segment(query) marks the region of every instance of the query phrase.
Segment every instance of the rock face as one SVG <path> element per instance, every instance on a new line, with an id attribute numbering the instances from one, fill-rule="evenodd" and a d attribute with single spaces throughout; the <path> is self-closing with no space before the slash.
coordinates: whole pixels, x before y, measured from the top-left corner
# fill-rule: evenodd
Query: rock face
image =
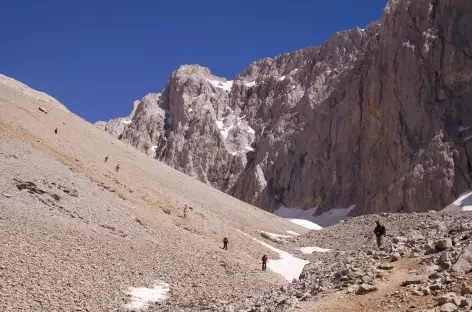
<path id="1" fill-rule="evenodd" d="M 418 211 L 439 210 L 451 203 L 457 195 L 468 189 L 471 181 L 472 133 L 472 110 L 469 104 L 472 100 L 472 26 L 472 3 L 468 0 L 430 1 L 390 0 L 379 21 L 369 24 L 366 28 L 337 32 L 322 47 L 312 47 L 279 56 L 273 59 L 267 58 L 251 64 L 232 81 L 213 76 L 208 69 L 195 65 L 182 66 L 171 75 L 162 93 L 146 95 L 138 104 L 130 119 L 115 119 L 105 124 L 105 130 L 171 166 L 240 199 L 270 211 L 276 210 L 279 206 L 304 208 L 317 207 L 316 215 L 334 208 L 355 205 L 354 214 L 388 211 Z"/>

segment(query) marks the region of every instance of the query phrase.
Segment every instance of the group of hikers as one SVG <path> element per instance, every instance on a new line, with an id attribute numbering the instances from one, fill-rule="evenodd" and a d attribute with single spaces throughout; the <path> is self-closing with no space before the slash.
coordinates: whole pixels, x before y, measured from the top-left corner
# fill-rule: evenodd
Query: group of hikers
<path id="1" fill-rule="evenodd" d="M 117 163 L 116 169 L 117 173 L 119 171 L 120 167 L 119 163 L 118 165 Z M 58 128 L 56 127 L 54 131 L 54 132 L 57 136 L 58 132 Z M 108 160 L 108 156 L 106 156 L 104 160 L 106 163 Z"/>
<path id="2" fill-rule="evenodd" d="M 268 257 L 264 254 L 262 258 L 262 271 L 265 271 L 267 267 Z M 223 248 L 224 250 L 228 250 L 228 238 L 226 237 L 224 237 L 223 242 Z"/>
<path id="3" fill-rule="evenodd" d="M 378 249 L 382 249 L 382 239 L 386 234 L 386 230 L 385 225 L 381 224 L 379 220 L 376 221 L 376 226 L 374 230 L 374 234 L 376 237 L 376 242 Z M 267 268 L 268 259 L 267 255 L 264 254 L 262 258 L 262 271 L 265 271 Z M 224 237 L 223 242 L 223 248 L 224 250 L 228 250 L 228 243 L 229 241 L 227 237 Z"/>
<path id="4" fill-rule="evenodd" d="M 118 165 L 117 163 L 116 169 L 117 173 L 119 171 L 120 167 L 119 163 Z M 108 156 L 106 156 L 104 160 L 106 163 L 108 160 Z"/>

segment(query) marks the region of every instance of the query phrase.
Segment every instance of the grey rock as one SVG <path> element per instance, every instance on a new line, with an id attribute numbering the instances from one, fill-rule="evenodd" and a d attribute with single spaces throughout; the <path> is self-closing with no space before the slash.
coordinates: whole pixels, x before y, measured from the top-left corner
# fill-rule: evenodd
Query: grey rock
<path id="1" fill-rule="evenodd" d="M 361 284 L 356 291 L 357 296 L 358 295 L 363 295 L 372 292 L 377 291 L 377 287 L 371 285 L 365 284 Z"/>
<path id="2" fill-rule="evenodd" d="M 472 245 L 470 245 L 465 248 L 456 261 L 452 266 L 451 271 L 459 273 L 466 274 L 472 271 Z"/>
<path id="3" fill-rule="evenodd" d="M 400 258 L 401 260 L 401 256 L 399 252 L 397 252 L 392 255 L 390 260 L 392 261 L 390 262 L 395 262 L 399 260 Z"/>
<path id="4" fill-rule="evenodd" d="M 416 276 L 411 276 L 406 279 L 402 284 L 404 286 L 411 285 L 415 285 L 423 283 L 426 279 L 427 278 L 423 275 L 414 275 Z"/>
<path id="5" fill-rule="evenodd" d="M 457 306 L 455 304 L 451 303 L 446 303 L 442 305 L 441 306 L 439 311 L 442 312 L 453 312 L 458 310 Z"/>
<path id="6" fill-rule="evenodd" d="M 436 242 L 435 247 L 438 253 L 439 252 L 444 251 L 452 247 L 452 241 L 450 238 L 447 238 L 440 240 Z"/>

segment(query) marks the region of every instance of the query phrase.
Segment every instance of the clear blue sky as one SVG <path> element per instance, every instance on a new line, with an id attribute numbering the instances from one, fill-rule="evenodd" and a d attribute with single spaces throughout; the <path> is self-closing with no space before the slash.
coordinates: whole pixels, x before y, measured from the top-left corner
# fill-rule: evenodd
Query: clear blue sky
<path id="1" fill-rule="evenodd" d="M 142 98 L 147 92 L 161 92 L 169 75 L 181 65 L 197 63 L 209 67 L 214 74 L 231 79 L 251 62 L 267 56 L 271 57 L 300 48 L 322 44 L 336 31 L 364 25 L 380 17 L 386 0 L 330 0 L 326 1 L 312 0 L 243 0 L 233 1 L 211 0 L 76 0 L 0 0 L 0 73 L 17 79 L 36 89 L 46 92 L 60 101 L 75 113 L 91 122 L 129 115 L 133 100 Z"/>

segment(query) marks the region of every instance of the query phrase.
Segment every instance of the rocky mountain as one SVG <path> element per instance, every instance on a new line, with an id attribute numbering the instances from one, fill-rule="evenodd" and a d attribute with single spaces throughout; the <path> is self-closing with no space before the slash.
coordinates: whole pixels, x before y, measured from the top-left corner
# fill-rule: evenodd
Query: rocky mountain
<path id="1" fill-rule="evenodd" d="M 97 125 L 115 136 L 161 161 L 224 192 L 269 211 L 274 211 L 281 207 L 316 208 L 314 214 L 320 214 L 334 208 L 354 206 L 353 214 L 400 211 L 404 212 L 438 210 L 448 205 L 461 193 L 470 188 L 471 178 L 472 145 L 470 140 L 472 85 L 472 3 L 467 0 L 389 0 L 379 20 L 364 28 L 337 32 L 322 46 L 308 48 L 254 62 L 232 80 L 216 77 L 206 68 L 196 65 L 184 65 L 172 74 L 162 92 L 148 94 L 138 103 L 128 119 L 117 119 Z"/>

